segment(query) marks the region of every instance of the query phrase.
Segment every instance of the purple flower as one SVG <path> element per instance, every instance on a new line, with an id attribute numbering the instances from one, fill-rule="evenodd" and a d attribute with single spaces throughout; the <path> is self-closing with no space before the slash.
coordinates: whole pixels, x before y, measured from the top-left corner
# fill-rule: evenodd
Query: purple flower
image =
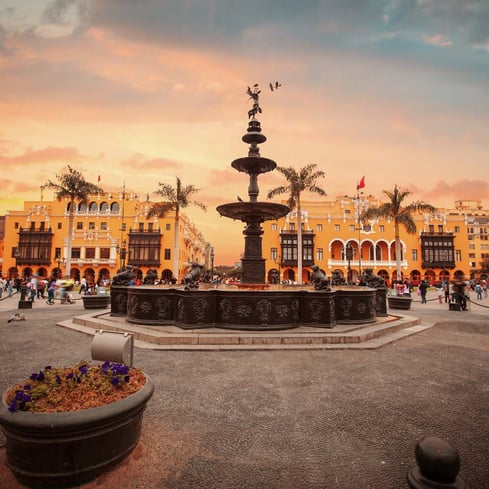
<path id="1" fill-rule="evenodd" d="M 71 372 L 66 375 L 66 379 L 72 379 L 74 376 L 73 372 Z"/>
<path id="2" fill-rule="evenodd" d="M 117 386 L 119 383 L 119 378 L 117 377 L 112 377 L 111 379 L 111 383 L 112 385 Z"/>
<path id="3" fill-rule="evenodd" d="M 25 384 L 23 387 L 23 389 L 29 391 L 27 390 L 31 390 L 31 385 L 29 384 Z"/>
<path id="4" fill-rule="evenodd" d="M 87 375 L 88 371 L 88 366 L 86 365 L 81 365 L 79 368 L 80 373 L 83 375 Z"/>

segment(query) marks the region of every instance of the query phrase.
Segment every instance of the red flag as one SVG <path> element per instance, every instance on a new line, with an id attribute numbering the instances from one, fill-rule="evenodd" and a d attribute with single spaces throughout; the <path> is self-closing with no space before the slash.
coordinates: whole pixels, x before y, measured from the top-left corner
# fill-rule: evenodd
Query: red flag
<path id="1" fill-rule="evenodd" d="M 357 190 L 358 190 L 365 187 L 365 176 L 363 176 L 360 181 L 357 185 Z"/>
<path id="2" fill-rule="evenodd" d="M 100 183 L 101 177 L 102 176 L 98 175 L 98 183 Z"/>

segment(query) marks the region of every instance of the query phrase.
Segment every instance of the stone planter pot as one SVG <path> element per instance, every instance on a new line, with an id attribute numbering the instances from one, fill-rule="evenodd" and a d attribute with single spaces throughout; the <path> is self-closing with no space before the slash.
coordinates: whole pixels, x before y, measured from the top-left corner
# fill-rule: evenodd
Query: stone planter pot
<path id="1" fill-rule="evenodd" d="M 79 485 L 96 477 L 112 468 L 130 454 L 139 440 L 143 413 L 155 387 L 147 376 L 146 383 L 140 390 L 128 397 L 107 405 L 78 411 L 53 413 L 9 412 L 5 400 L 5 393 L 0 406 L 0 423 L 6 438 L 7 464 L 19 482 L 31 488 L 58 488 Z"/>
<path id="2" fill-rule="evenodd" d="M 83 304 L 85 309 L 99 309 L 108 308 L 110 301 L 110 295 L 82 295 Z"/>
<path id="3" fill-rule="evenodd" d="M 398 309 L 409 310 L 411 306 L 412 298 L 408 297 L 398 296 L 388 296 L 388 302 L 389 308 L 394 309 Z"/>

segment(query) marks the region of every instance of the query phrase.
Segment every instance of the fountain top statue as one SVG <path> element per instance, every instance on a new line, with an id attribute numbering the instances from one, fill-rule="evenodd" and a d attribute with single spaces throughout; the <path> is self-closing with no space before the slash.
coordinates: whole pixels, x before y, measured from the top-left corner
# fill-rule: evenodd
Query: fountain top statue
<path id="1" fill-rule="evenodd" d="M 221 216 L 233 219 L 238 219 L 247 224 L 243 233 L 245 237 L 245 251 L 242 257 L 242 282 L 249 284 L 265 284 L 265 261 L 262 256 L 262 249 L 261 236 L 263 232 L 260 225 L 265 221 L 278 219 L 286 215 L 291 210 L 288 206 L 278 203 L 258 201 L 259 190 L 258 183 L 258 176 L 263 173 L 270 172 L 276 168 L 276 164 L 273 160 L 260 156 L 258 145 L 266 141 L 266 137 L 261 131 L 260 122 L 256 119 L 256 115 L 262 112 L 259 102 L 260 89 L 258 84 L 254 84 L 251 89 L 248 85 L 247 92 L 253 102 L 252 108 L 248 113 L 249 119 L 247 133 L 242 136 L 242 141 L 249 144 L 248 156 L 236 159 L 230 164 L 235 170 L 249 175 L 248 195 L 250 201 L 239 201 L 218 206 L 217 210 Z"/>

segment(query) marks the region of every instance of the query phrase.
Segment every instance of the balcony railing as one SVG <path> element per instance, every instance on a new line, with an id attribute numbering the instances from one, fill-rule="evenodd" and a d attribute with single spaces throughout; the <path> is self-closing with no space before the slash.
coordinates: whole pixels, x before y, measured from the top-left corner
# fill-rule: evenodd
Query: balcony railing
<path id="1" fill-rule="evenodd" d="M 426 268 L 441 268 L 452 269 L 456 267 L 455 262 L 453 261 L 422 261 L 421 267 L 425 269 Z"/>

